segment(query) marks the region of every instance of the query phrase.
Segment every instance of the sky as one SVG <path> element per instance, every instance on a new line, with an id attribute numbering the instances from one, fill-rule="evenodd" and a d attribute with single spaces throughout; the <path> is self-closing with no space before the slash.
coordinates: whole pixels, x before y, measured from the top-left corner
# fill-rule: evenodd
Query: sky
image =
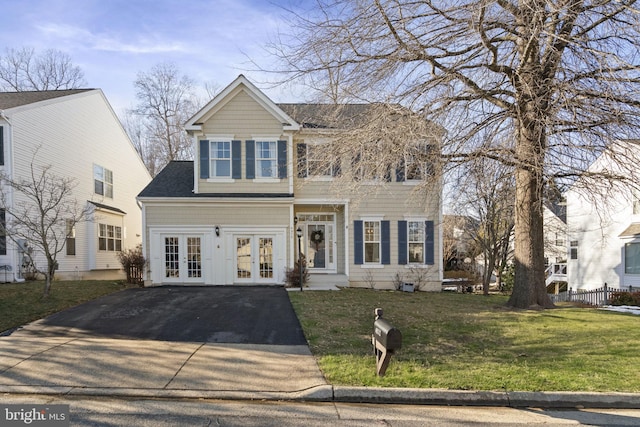
<path id="1" fill-rule="evenodd" d="M 165 62 L 176 63 L 181 73 L 189 76 L 199 85 L 210 82 L 222 89 L 242 73 L 276 102 L 301 102 L 300 91 L 296 94 L 293 89 L 262 84 L 273 79 L 272 75 L 257 72 L 251 60 L 267 68 L 274 64 L 274 60 L 265 49 L 267 42 L 274 39 L 278 32 L 286 30 L 287 8 L 300 3 L 292 0 L 1 0 L 2 22 L 0 26 L 0 54 L 7 49 L 33 48 L 37 53 L 51 48 L 70 54 L 72 63 L 83 70 L 88 88 L 101 88 L 117 114 L 136 104 L 134 82 L 139 72 L 148 72 L 154 65 Z"/>

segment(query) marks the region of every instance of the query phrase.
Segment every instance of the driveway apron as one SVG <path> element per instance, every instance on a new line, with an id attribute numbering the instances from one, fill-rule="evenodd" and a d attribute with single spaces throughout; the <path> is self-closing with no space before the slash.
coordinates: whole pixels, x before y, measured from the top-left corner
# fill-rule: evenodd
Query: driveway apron
<path id="1" fill-rule="evenodd" d="M 298 320 L 291 306 L 285 289 L 281 287 L 187 287 L 173 286 L 169 287 L 127 289 L 55 314 L 20 328 L 8 336 L 0 337 L 0 392 L 32 392 L 150 395 L 176 394 L 205 397 L 212 392 L 247 393 L 301 393 L 326 384 L 308 347 Z"/>

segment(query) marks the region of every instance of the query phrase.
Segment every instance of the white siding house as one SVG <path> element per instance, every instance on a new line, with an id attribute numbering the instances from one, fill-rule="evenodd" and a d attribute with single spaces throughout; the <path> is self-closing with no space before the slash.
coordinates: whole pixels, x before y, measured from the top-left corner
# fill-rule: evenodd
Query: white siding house
<path id="1" fill-rule="evenodd" d="M 606 193 L 589 189 L 579 191 L 575 185 L 566 192 L 567 210 L 567 234 L 568 258 L 567 273 L 569 286 L 574 289 L 593 289 L 602 287 L 606 283 L 609 287 L 618 288 L 633 286 L 640 286 L 640 198 L 629 188 L 611 186 Z M 609 162 L 606 153 L 599 157 L 588 170 L 593 171 L 606 170 L 630 177 L 636 176 L 634 170 L 638 165 L 628 165 L 629 170 L 621 170 L 622 166 Z M 632 146 L 621 146 L 627 149 L 638 149 Z"/>
<path id="2" fill-rule="evenodd" d="M 321 106 L 314 104 L 275 104 L 243 76 L 239 76 L 188 122 L 186 127 L 193 139 L 196 162 L 171 162 L 137 197 L 143 207 L 145 257 L 150 260 L 148 284 L 189 283 L 213 285 L 269 283 L 283 284 L 286 268 L 293 266 L 298 256 L 297 229 L 301 232 L 300 245 L 313 281 L 321 277 L 336 283 L 391 288 L 395 274 L 400 273 L 409 281 L 411 272 L 422 271 L 422 290 L 440 290 L 442 277 L 441 224 L 441 185 L 435 185 L 416 203 L 411 203 L 411 194 L 416 185 L 402 172 L 388 177 L 387 190 L 357 203 L 332 191 L 331 183 L 342 169 L 350 166 L 350 159 L 341 159 L 342 165 L 319 171 L 310 166 L 313 145 L 326 142 L 306 118 Z M 367 105 L 358 105 L 353 109 L 366 109 Z"/>
<path id="3" fill-rule="evenodd" d="M 75 182 L 73 197 L 81 204 L 88 204 L 93 212 L 90 221 L 77 224 L 74 230 L 70 230 L 66 246 L 57 258 L 59 265 L 56 277 L 61 279 L 122 277 L 121 266 L 117 259 L 117 251 L 134 247 L 141 242 L 142 229 L 140 212 L 135 197 L 151 178 L 103 93 L 96 89 L 77 89 L 52 91 L 0 93 L 0 117 L 1 151 L 0 171 L 15 180 L 28 175 L 32 163 L 37 167 L 50 166 L 53 175 L 73 178 Z M 0 248 L 0 280 L 4 279 L 3 272 L 10 272 L 8 280 L 21 280 L 22 250 L 11 238 L 1 237 L 6 243 L 4 248 Z M 20 203 L 20 194 L 15 192 L 10 203 Z M 35 254 L 35 264 L 45 262 L 43 258 Z"/>

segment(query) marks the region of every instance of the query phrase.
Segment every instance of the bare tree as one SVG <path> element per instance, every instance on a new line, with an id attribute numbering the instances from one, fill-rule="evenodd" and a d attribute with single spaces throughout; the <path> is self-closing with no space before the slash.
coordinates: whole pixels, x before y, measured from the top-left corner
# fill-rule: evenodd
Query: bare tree
<path id="1" fill-rule="evenodd" d="M 483 293 L 488 296 L 491 277 L 495 273 L 497 278 L 500 278 L 512 253 L 512 239 L 514 224 L 515 182 L 512 170 L 497 162 L 485 159 L 479 159 L 467 168 L 468 173 L 464 175 L 464 180 L 460 185 L 459 209 L 465 211 L 477 221 L 478 226 L 470 235 L 483 257 L 483 270 L 482 275 Z"/>
<path id="2" fill-rule="evenodd" d="M 38 91 L 80 88 L 86 84 L 82 70 L 73 64 L 69 55 L 61 51 L 50 49 L 38 54 L 32 48 L 23 48 L 19 49 L 7 49 L 4 55 L 0 57 L 0 88 L 4 91 Z"/>
<path id="3" fill-rule="evenodd" d="M 188 118 L 196 112 L 198 106 L 195 98 L 193 81 L 187 75 L 181 75 L 176 65 L 171 63 L 162 63 L 155 66 L 148 72 L 140 72 L 134 84 L 136 89 L 137 105 L 133 112 L 140 117 L 144 128 L 144 140 L 139 141 L 145 145 L 143 151 L 148 155 L 145 162 L 153 176 L 170 161 L 188 159 L 192 158 L 191 143 L 183 127 Z"/>
<path id="4" fill-rule="evenodd" d="M 45 277 L 44 298 L 49 295 L 52 281 L 58 266 L 57 255 L 63 250 L 69 230 L 74 228 L 77 223 L 87 220 L 90 208 L 87 204 L 81 205 L 72 195 L 75 183 L 72 178 L 55 175 L 50 166 L 38 167 L 34 164 L 35 154 L 30 169 L 30 177 L 14 179 L 6 175 L 1 176 L 1 202 L 6 218 L 4 234 L 16 243 L 20 240 L 25 240 L 29 246 L 35 249 L 36 253 L 26 255 L 32 259 L 40 255 L 45 257 L 46 267 L 38 267 L 37 263 L 32 264 L 36 271 Z"/>
<path id="5" fill-rule="evenodd" d="M 340 75 L 340 102 L 353 100 L 356 93 L 360 100 L 398 103 L 421 114 L 423 118 L 439 124 L 447 130 L 442 149 L 444 161 L 453 166 L 481 157 L 495 160 L 514 169 L 516 184 L 515 225 L 515 285 L 508 305 L 523 308 L 533 306 L 552 307 L 544 282 L 543 195 L 545 183 L 552 179 L 571 180 L 582 174 L 585 185 L 595 182 L 637 182 L 638 171 L 628 168 L 622 173 L 613 173 L 611 169 L 583 175 L 588 165 L 614 141 L 635 137 L 640 132 L 639 97 L 640 69 L 637 47 L 640 43 L 640 14 L 634 0 L 471 0 L 460 2 L 441 0 L 375 0 L 371 2 L 355 2 L 347 0 L 318 0 L 316 9 L 292 16 L 291 34 L 283 34 L 272 45 L 273 52 L 282 60 L 282 70 L 288 72 L 287 81 L 306 82 L 317 89 L 323 78 L 325 98 L 336 98 L 335 75 Z M 620 149 L 610 152 L 613 163 L 638 165 L 638 150 Z"/>

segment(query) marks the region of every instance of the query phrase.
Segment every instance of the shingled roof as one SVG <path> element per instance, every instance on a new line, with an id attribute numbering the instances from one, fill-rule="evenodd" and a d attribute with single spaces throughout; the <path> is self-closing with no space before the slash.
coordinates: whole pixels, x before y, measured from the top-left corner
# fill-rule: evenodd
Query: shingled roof
<path id="1" fill-rule="evenodd" d="M 367 114 L 376 104 L 340 104 L 294 103 L 281 103 L 276 105 L 304 128 L 345 128 L 366 120 Z"/>
<path id="2" fill-rule="evenodd" d="M 92 90 L 94 89 L 70 89 L 66 90 L 57 90 L 35 91 L 9 92 L 0 92 L 0 108 L 2 110 L 30 104 L 51 99 L 62 97 Z"/>

